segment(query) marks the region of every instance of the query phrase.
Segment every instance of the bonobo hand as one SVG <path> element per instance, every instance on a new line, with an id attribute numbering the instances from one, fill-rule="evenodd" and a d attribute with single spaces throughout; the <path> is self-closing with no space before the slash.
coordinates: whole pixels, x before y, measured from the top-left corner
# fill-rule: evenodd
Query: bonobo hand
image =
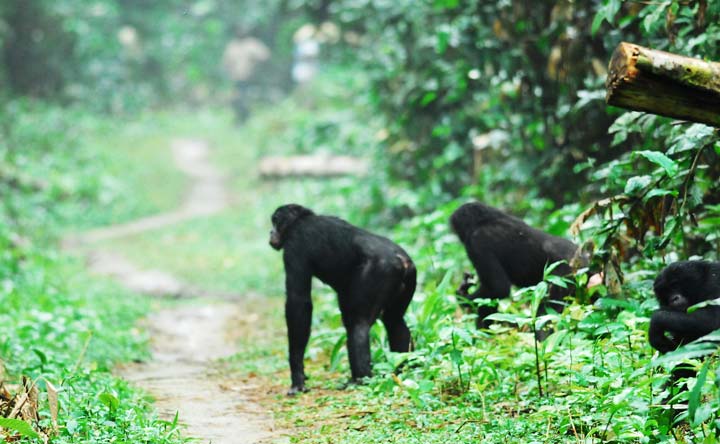
<path id="1" fill-rule="evenodd" d="M 464 271 L 463 275 L 463 279 L 460 285 L 456 290 L 456 294 L 467 298 L 469 295 L 469 289 L 473 286 L 477 284 L 474 279 L 474 275 L 470 272 Z"/>

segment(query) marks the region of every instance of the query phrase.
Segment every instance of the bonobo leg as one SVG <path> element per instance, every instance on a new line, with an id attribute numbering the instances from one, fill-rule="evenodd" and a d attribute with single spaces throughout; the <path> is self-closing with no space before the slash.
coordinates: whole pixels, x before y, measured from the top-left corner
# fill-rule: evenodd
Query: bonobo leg
<path id="1" fill-rule="evenodd" d="M 387 300 L 383 309 L 382 320 L 387 332 L 391 351 L 396 352 L 406 352 L 410 351 L 411 345 L 411 334 L 404 319 L 404 315 L 414 294 L 416 286 L 416 270 L 412 264 L 406 264 L 407 268 L 402 281 L 392 295 Z"/>
<path id="2" fill-rule="evenodd" d="M 372 375 L 369 339 L 369 332 L 371 324 L 363 320 L 357 319 L 347 320 L 347 341 L 348 355 L 350 363 L 352 380 L 356 382 L 365 377 L 368 377 Z"/>
<path id="3" fill-rule="evenodd" d="M 402 317 L 414 290 L 414 275 L 412 280 L 413 288 L 408 284 L 404 289 L 407 272 L 401 261 L 380 259 L 368 261 L 361 267 L 348 287 L 348 291 L 338 295 L 343 322 L 346 328 L 348 338 L 347 343 L 352 379 L 356 381 L 371 374 L 371 361 L 369 339 L 369 330 L 382 311 L 393 349 L 402 350 L 409 350 L 410 334 Z M 397 292 L 401 292 L 401 298 Z"/>
<path id="4" fill-rule="evenodd" d="M 374 319 L 371 301 L 366 300 L 364 304 L 361 296 L 361 290 L 367 290 L 371 288 L 358 279 L 351 283 L 349 292 L 338 293 L 342 321 L 347 333 L 347 348 L 351 371 L 352 381 L 357 381 L 362 378 L 371 375 L 370 349 L 369 342 L 369 331 Z"/>
<path id="5" fill-rule="evenodd" d="M 510 292 L 511 282 L 498 260 L 496 260 L 494 256 L 490 256 L 483 261 L 486 267 L 479 272 L 480 287 L 471 297 L 473 300 L 478 298 L 489 299 L 495 301 L 508 297 Z M 486 317 L 498 311 L 497 304 L 493 303 L 492 305 L 481 305 L 477 307 L 478 316 L 476 322 L 478 328 L 488 328 L 492 322 L 485 320 Z"/>
<path id="6" fill-rule="evenodd" d="M 294 264 L 286 262 L 286 291 L 285 314 L 288 335 L 289 359 L 291 374 L 291 387 L 287 395 L 293 395 L 297 393 L 306 391 L 305 384 L 304 362 L 303 362 L 305 350 L 309 339 L 311 329 L 312 303 L 310 294 L 311 286 L 311 274 Z"/>
<path id="7" fill-rule="evenodd" d="M 411 345 L 411 336 L 410 331 L 404 319 L 404 314 L 410 299 L 408 298 L 406 302 L 403 300 L 396 301 L 397 305 L 386 309 L 382 316 L 383 323 L 387 331 L 390 348 L 392 352 L 406 352 L 410 351 Z M 404 296 L 402 293 L 400 296 Z"/>
<path id="8" fill-rule="evenodd" d="M 287 395 L 293 395 L 299 392 L 307 391 L 305 387 L 304 358 L 304 353 L 309 339 L 311 327 L 312 305 L 310 301 L 306 301 L 299 299 L 289 298 L 286 302 L 286 319 L 288 334 L 289 356 L 289 361 L 291 372 L 291 387 Z"/>

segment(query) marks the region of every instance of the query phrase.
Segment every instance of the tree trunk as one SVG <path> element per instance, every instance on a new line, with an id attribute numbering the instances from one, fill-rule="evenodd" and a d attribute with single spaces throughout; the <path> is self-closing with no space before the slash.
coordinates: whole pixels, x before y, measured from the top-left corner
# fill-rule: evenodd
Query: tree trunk
<path id="1" fill-rule="evenodd" d="M 610 61 L 609 72 L 606 82 L 606 100 L 608 104 L 628 109 L 648 112 L 665 116 L 707 124 L 720 128 L 720 63 L 709 62 L 643 47 L 634 44 L 623 42 L 615 50 Z"/>

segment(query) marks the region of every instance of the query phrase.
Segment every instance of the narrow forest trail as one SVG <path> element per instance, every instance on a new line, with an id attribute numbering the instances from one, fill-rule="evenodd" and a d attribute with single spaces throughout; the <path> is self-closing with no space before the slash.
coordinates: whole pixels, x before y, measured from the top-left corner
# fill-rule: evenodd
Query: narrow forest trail
<path id="1" fill-rule="evenodd" d="M 251 311 L 242 308 L 242 296 L 218 294 L 189 286 L 176 277 L 162 271 L 141 268 L 114 252 L 97 248 L 96 243 L 112 239 L 120 239 L 191 219 L 214 214 L 226 208 L 229 202 L 222 175 L 209 161 L 209 145 L 202 140 L 178 139 L 171 142 L 175 166 L 191 178 L 192 183 L 181 207 L 174 211 L 118 225 L 93 230 L 65 240 L 66 248 L 81 248 L 86 254 L 91 272 L 112 277 L 133 291 L 149 295 L 193 297 L 187 304 L 154 312 L 146 321 L 151 337 L 153 357 L 150 362 L 127 365 L 117 370 L 121 376 L 152 395 L 162 418 L 171 421 L 178 411 L 180 423 L 187 425 L 186 435 L 203 443 L 222 444 L 249 444 L 282 440 L 274 430 L 271 415 L 252 399 L 258 391 L 251 380 L 230 379 L 223 375 L 222 366 L 216 359 L 235 354 L 234 344 L 244 325 L 252 324 L 257 318 Z"/>

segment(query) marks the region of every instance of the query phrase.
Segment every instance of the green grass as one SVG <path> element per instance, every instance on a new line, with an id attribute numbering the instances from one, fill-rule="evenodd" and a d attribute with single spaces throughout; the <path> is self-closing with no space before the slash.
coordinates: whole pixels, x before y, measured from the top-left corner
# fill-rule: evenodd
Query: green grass
<path id="1" fill-rule="evenodd" d="M 116 224 L 146 216 L 171 210 L 179 205 L 188 183 L 186 176 L 175 168 L 172 159 L 171 143 L 174 137 L 182 137 L 193 124 L 189 115 L 182 121 L 177 115 L 157 113 L 139 116 L 135 120 L 109 122 L 103 121 L 93 121 L 75 143 L 77 152 L 83 159 L 81 165 L 88 177 L 83 179 L 93 188 L 96 197 L 78 200 L 61 200 L 56 211 L 66 231 L 76 231 L 101 226 Z M 76 175 L 70 174 L 68 181 L 77 180 Z"/>

